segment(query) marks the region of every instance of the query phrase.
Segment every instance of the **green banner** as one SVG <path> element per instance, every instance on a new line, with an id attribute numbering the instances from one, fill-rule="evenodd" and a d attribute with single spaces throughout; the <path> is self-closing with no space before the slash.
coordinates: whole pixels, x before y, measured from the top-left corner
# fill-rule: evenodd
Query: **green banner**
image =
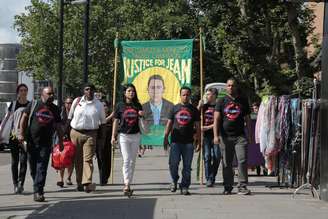
<path id="1" fill-rule="evenodd" d="M 174 104 L 179 103 L 179 91 L 182 86 L 186 86 L 191 87 L 192 57 L 193 43 L 193 39 L 188 39 L 184 40 L 167 40 L 145 41 L 122 41 L 121 44 L 121 70 L 122 84 L 131 83 L 135 85 L 139 99 L 143 107 L 145 114 L 145 121 L 148 127 L 149 132 L 142 135 L 142 145 L 148 145 L 161 146 L 163 143 L 164 130 L 168 117 L 168 115 Z"/>

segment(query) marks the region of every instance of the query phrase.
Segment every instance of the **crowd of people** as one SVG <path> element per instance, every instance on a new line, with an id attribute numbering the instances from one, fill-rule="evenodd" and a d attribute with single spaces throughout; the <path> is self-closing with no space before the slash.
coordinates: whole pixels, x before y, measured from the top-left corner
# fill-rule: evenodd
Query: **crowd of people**
<path id="1" fill-rule="evenodd" d="M 93 159 L 96 155 L 99 169 L 99 182 L 100 186 L 107 184 L 111 171 L 111 158 L 112 146 L 119 144 L 123 160 L 122 174 L 123 178 L 123 193 L 127 195 L 131 194 L 136 160 L 141 143 L 141 134 L 146 118 L 149 117 L 149 112 L 159 107 L 149 102 L 143 105 L 139 101 L 136 89 L 133 84 L 124 84 L 122 102 L 116 104 L 114 111 L 110 111 L 111 105 L 106 101 L 95 97 L 95 87 L 91 84 L 83 85 L 83 95 L 76 98 L 69 97 L 65 98 L 62 108 L 54 104 L 54 92 L 52 87 L 43 88 L 40 99 L 28 101 L 27 96 L 28 88 L 24 83 L 17 86 L 17 100 L 12 102 L 0 127 L 0 134 L 4 129 L 5 124 L 12 115 L 12 128 L 9 144 L 11 148 L 12 162 L 12 176 L 15 194 L 21 194 L 24 190 L 24 184 L 27 166 L 28 160 L 33 181 L 34 201 L 41 202 L 45 201 L 44 190 L 49 160 L 54 142 L 58 144 L 62 152 L 64 148 L 63 141 L 70 141 L 76 146 L 76 151 L 74 161 L 71 166 L 58 171 L 58 186 L 73 185 L 72 174 L 75 168 L 77 191 L 92 192 L 97 187 L 93 180 L 93 174 L 94 170 Z M 247 171 L 247 138 L 244 132 L 244 126 L 248 123 L 250 111 L 247 101 L 238 94 L 237 83 L 234 79 L 227 79 L 227 95 L 217 101 L 218 91 L 213 88 L 206 90 L 206 104 L 201 100 L 198 105 L 192 104 L 191 98 L 192 92 L 190 88 L 183 86 L 180 90 L 180 103 L 173 105 L 167 113 L 167 118 L 163 144 L 164 148 L 169 150 L 169 171 L 171 178 L 170 191 L 175 192 L 179 189 L 182 195 L 190 195 L 189 189 L 191 182 L 191 169 L 194 151 L 203 150 L 205 168 L 206 186 L 210 187 L 214 185 L 220 162 L 222 156 L 224 195 L 232 194 L 234 176 L 232 163 L 235 153 L 238 161 L 239 179 L 238 194 L 251 194 L 247 187 L 248 180 Z M 164 89 L 164 82 L 161 77 L 155 76 L 149 80 L 148 87 L 154 86 L 159 89 Z M 183 165 L 182 178 L 179 184 L 179 164 L 182 158 Z M 163 123 L 159 112 L 153 117 L 155 123 Z M 159 101 L 160 108 L 167 104 Z M 68 172 L 65 181 L 65 170 Z M 203 136 L 203 144 L 201 144 L 201 136 Z"/>

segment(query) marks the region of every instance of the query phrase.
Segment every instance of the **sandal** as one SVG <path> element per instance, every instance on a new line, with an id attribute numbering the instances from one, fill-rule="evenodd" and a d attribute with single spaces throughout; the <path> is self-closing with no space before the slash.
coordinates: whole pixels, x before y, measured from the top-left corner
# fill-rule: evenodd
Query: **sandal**
<path id="1" fill-rule="evenodd" d="M 67 179 L 66 182 L 67 185 L 73 185 L 72 181 L 69 179 Z"/>

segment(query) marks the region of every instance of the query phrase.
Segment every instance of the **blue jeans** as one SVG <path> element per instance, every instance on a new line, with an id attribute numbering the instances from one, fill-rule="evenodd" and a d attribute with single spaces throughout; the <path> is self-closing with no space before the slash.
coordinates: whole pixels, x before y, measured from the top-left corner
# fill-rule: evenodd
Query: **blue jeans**
<path id="1" fill-rule="evenodd" d="M 214 145 L 213 142 L 213 137 L 209 136 L 204 136 L 203 143 L 203 155 L 205 170 L 205 174 L 206 180 L 212 183 L 216 182 L 215 181 L 215 178 L 217 174 L 221 158 L 221 152 L 219 146 L 220 145 Z"/>
<path id="2" fill-rule="evenodd" d="M 52 147 L 51 148 L 51 144 L 47 144 L 49 145 L 30 145 L 28 151 L 29 162 L 30 166 L 30 170 L 33 181 L 33 185 L 34 193 L 44 194 L 44 188 L 46 180 L 48 165 Z"/>
<path id="3" fill-rule="evenodd" d="M 183 165 L 182 174 L 182 179 L 180 184 L 180 188 L 189 188 L 189 187 L 191 183 L 191 168 L 194 151 L 194 147 L 192 143 L 183 144 L 179 143 L 172 143 L 170 150 L 169 161 L 169 167 L 172 180 L 172 182 L 176 184 L 178 182 L 179 176 L 178 172 L 179 164 L 182 156 Z"/>

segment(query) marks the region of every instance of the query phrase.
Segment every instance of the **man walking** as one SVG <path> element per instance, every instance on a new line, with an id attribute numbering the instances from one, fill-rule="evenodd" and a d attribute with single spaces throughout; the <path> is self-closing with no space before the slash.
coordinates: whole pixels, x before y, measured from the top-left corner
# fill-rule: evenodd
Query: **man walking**
<path id="1" fill-rule="evenodd" d="M 83 97 L 76 98 L 73 102 L 68 118 L 71 122 L 70 124 L 72 128 L 70 133 L 71 141 L 76 145 L 75 166 L 76 173 L 77 191 L 84 191 L 88 193 L 95 190 L 95 185 L 92 181 L 93 169 L 93 158 L 95 154 L 96 148 L 97 131 L 101 125 L 106 124 L 105 112 L 103 104 L 97 99 L 94 96 L 95 89 L 94 85 L 90 84 L 86 84 L 83 89 L 84 93 Z"/>
<path id="2" fill-rule="evenodd" d="M 20 123 L 21 131 L 18 135 L 18 141 L 23 142 L 25 138 L 24 134 L 27 133 L 26 138 L 28 146 L 28 153 L 31 175 L 33 179 L 34 201 L 41 202 L 45 201 L 44 194 L 44 189 L 47 173 L 49 158 L 52 150 L 53 136 L 55 129 L 57 132 L 61 151 L 63 149 L 62 138 L 62 130 L 60 113 L 60 109 L 53 103 L 54 99 L 54 93 L 52 87 L 46 87 L 42 89 L 41 100 L 32 100 L 23 112 Z"/>
<path id="3" fill-rule="evenodd" d="M 173 107 L 168 120 L 165 131 L 164 142 L 164 148 L 167 148 L 168 142 L 168 137 L 171 133 L 171 141 L 172 143 L 170 148 L 169 163 L 169 167 L 172 180 L 170 188 L 171 192 L 176 192 L 177 188 L 177 184 L 179 177 L 178 170 L 181 157 L 183 162 L 182 179 L 180 185 L 181 194 L 186 195 L 190 195 L 189 191 L 189 187 L 191 183 L 191 166 L 193 157 L 194 149 L 194 144 L 193 146 L 194 138 L 194 130 L 196 130 L 196 136 L 197 150 L 199 150 L 200 128 L 200 123 L 199 125 L 200 118 L 199 111 L 190 103 L 191 89 L 188 87 L 182 87 L 180 90 L 180 96 L 181 102 Z"/>
<path id="4" fill-rule="evenodd" d="M 214 125 L 213 129 L 214 133 L 214 144 L 219 144 L 220 146 L 223 157 L 223 178 L 224 190 L 223 194 L 230 195 L 233 188 L 234 177 L 232 164 L 235 153 L 238 163 L 238 177 L 239 181 L 238 188 L 238 194 L 248 195 L 251 191 L 247 189 L 248 178 L 247 167 L 247 145 L 248 143 L 244 133 L 245 123 L 249 124 L 249 115 L 250 111 L 248 101 L 239 96 L 236 79 L 228 79 L 226 86 L 227 95 L 219 100 L 216 106 L 214 116 Z"/>
<path id="5" fill-rule="evenodd" d="M 219 163 L 220 165 L 221 155 L 219 145 L 213 143 L 213 130 L 214 114 L 216 102 L 216 97 L 217 99 L 218 92 L 216 88 L 210 88 L 206 90 L 206 96 L 207 102 L 203 105 L 201 99 L 198 109 L 203 111 L 203 125 L 201 126 L 201 130 L 203 133 L 203 156 L 205 167 L 206 187 L 213 187 L 215 183 L 215 179 L 218 171 Z"/>

